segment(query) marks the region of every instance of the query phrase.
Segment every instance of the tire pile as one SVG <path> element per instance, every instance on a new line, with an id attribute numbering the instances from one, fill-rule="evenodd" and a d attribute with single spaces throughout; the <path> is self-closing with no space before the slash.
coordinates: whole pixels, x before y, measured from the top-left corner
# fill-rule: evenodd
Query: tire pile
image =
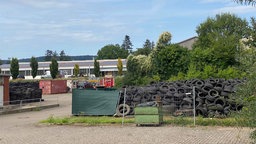
<path id="1" fill-rule="evenodd" d="M 195 79 L 183 81 L 167 82 L 161 82 L 157 83 L 153 82 L 150 85 L 143 87 L 128 86 L 126 89 L 126 105 L 123 105 L 124 93 L 122 91 L 119 103 L 120 104 L 117 109 L 117 114 L 122 114 L 124 108 L 125 110 L 125 115 L 133 115 L 134 113 L 133 108 L 138 105 L 138 104 L 145 103 L 152 101 L 156 101 L 156 97 L 160 95 L 163 106 L 171 109 L 167 113 L 172 114 L 178 110 L 184 110 L 193 109 L 193 87 L 195 87 L 195 94 L 196 98 L 195 100 L 196 114 L 201 115 L 205 117 L 224 116 L 228 115 L 232 111 L 238 111 L 242 109 L 242 104 L 236 103 L 235 99 L 232 95 L 236 90 L 238 85 L 245 82 L 245 79 L 232 79 L 228 80 L 222 79 L 214 79 L 210 79 L 204 80 Z"/>
<path id="2" fill-rule="evenodd" d="M 39 102 L 42 97 L 42 91 L 39 87 L 39 82 L 14 82 L 10 83 L 9 92 L 10 90 L 10 104 L 17 104 L 21 102 L 18 100 L 25 100 L 22 102 L 26 103 L 33 102 Z"/>

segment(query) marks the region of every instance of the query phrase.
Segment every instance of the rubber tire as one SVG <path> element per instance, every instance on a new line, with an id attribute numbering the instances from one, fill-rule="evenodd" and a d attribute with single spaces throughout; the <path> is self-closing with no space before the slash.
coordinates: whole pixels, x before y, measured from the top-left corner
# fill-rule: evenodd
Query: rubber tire
<path id="1" fill-rule="evenodd" d="M 125 111 L 124 116 L 128 115 L 130 113 L 130 109 L 131 110 L 129 105 L 125 104 L 122 104 L 118 105 L 118 106 L 116 110 L 116 115 L 119 116 L 123 116 L 123 109 L 125 106 Z"/>

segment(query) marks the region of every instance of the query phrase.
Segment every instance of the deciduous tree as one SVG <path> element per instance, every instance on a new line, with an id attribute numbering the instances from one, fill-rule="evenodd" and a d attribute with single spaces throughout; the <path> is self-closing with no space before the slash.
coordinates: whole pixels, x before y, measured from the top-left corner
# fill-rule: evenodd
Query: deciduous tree
<path id="1" fill-rule="evenodd" d="M 118 44 L 114 45 L 112 44 L 108 44 L 110 45 L 107 45 L 100 49 L 97 54 L 97 59 L 117 59 L 119 58 L 126 59 L 129 53 L 128 50 L 122 49 Z"/>
<path id="2" fill-rule="evenodd" d="M 161 78 L 162 80 L 166 80 L 173 76 L 177 75 L 180 72 L 186 73 L 189 63 L 189 54 L 188 49 L 175 44 L 170 44 L 172 45 L 167 46 L 159 51 L 155 57 L 155 64 L 156 64 L 154 68 Z"/>
<path id="3" fill-rule="evenodd" d="M 240 18 L 232 14 L 225 13 L 223 14 L 217 14 L 214 18 L 209 18 L 198 26 L 196 31 L 198 35 L 198 39 L 194 45 L 194 49 L 192 53 L 192 61 L 195 65 L 201 69 L 203 69 L 204 65 L 197 65 L 203 63 L 210 65 L 216 66 L 219 68 L 225 68 L 229 66 L 233 66 L 238 64 L 237 55 L 240 51 L 239 42 L 242 38 L 248 36 L 248 25 L 247 21 Z"/>

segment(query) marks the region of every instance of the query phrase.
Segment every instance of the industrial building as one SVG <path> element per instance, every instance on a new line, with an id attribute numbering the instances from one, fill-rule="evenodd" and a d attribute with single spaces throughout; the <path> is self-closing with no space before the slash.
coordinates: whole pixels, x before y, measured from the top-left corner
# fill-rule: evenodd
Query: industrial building
<path id="1" fill-rule="evenodd" d="M 83 76 L 88 76 L 93 75 L 94 65 L 94 60 L 82 60 L 78 61 L 58 61 L 59 71 L 60 75 L 67 77 L 74 75 L 74 68 L 75 64 L 79 64 L 80 74 L 81 74 L 85 75 Z M 110 59 L 108 60 L 98 60 L 100 67 L 101 76 L 102 75 L 110 75 L 114 76 L 116 75 L 118 70 L 117 67 L 118 59 Z M 31 71 L 30 62 L 19 62 L 19 74 L 25 76 L 25 79 L 32 79 Z M 35 79 L 41 79 L 41 77 L 45 75 L 46 71 L 50 71 L 50 67 L 51 61 L 47 62 L 38 62 L 38 71 L 37 75 Z M 2 64 L 4 65 L 0 65 L 1 73 L 2 74 L 10 74 L 10 64 Z M 126 59 L 122 59 L 123 69 L 123 71 L 126 71 Z"/>

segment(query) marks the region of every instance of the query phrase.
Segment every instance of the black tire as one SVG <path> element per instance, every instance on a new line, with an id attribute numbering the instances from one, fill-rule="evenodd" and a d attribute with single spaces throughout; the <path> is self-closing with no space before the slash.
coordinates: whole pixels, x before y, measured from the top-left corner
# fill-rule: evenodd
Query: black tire
<path id="1" fill-rule="evenodd" d="M 219 92 L 221 92 L 223 89 L 223 84 L 219 83 L 217 83 L 215 87 L 213 88 Z"/>
<path id="2" fill-rule="evenodd" d="M 209 82 L 207 82 L 203 85 L 212 89 L 213 88 L 213 84 Z"/>
<path id="3" fill-rule="evenodd" d="M 220 94 L 220 96 L 228 97 L 230 94 L 230 92 L 221 91 Z"/>
<path id="4" fill-rule="evenodd" d="M 233 92 L 233 86 L 231 85 L 225 85 L 223 89 L 223 91 L 227 92 L 231 92 L 229 93 Z"/>
<path id="5" fill-rule="evenodd" d="M 200 92 L 198 92 L 197 94 L 197 98 L 198 97 L 202 99 L 205 99 L 205 96 L 207 96 L 207 94 Z"/>
<path id="6" fill-rule="evenodd" d="M 208 101 L 213 102 L 214 102 L 216 98 L 209 95 L 208 95 L 205 97 Z"/>
<path id="7" fill-rule="evenodd" d="M 224 109 L 224 107 L 222 105 L 218 104 L 209 106 L 208 107 L 209 110 L 218 111 L 223 111 Z"/>
<path id="8" fill-rule="evenodd" d="M 208 93 L 208 95 L 216 98 L 217 97 L 219 97 L 219 92 L 217 90 L 211 89 Z"/>
<path id="9" fill-rule="evenodd" d="M 216 80 L 211 78 L 207 80 L 207 83 L 209 83 L 214 86 L 216 85 Z"/>
<path id="10" fill-rule="evenodd" d="M 127 115 L 134 115 L 135 111 L 134 112 L 134 107 L 131 106 L 130 109 L 130 113 Z"/>
<path id="11" fill-rule="evenodd" d="M 169 86 L 167 85 L 162 85 L 159 87 L 159 91 L 165 94 L 166 93 L 169 91 Z"/>
<path id="12" fill-rule="evenodd" d="M 134 95 L 132 99 L 132 101 L 137 102 L 138 102 L 142 99 L 142 95 L 138 93 Z"/>
<path id="13" fill-rule="evenodd" d="M 183 102 L 188 104 L 192 104 L 193 102 L 194 101 L 190 98 L 186 97 L 187 98 L 183 98 Z"/>
<path id="14" fill-rule="evenodd" d="M 175 94 L 173 93 L 177 93 L 177 89 L 174 87 L 170 87 L 169 90 L 169 92 Z"/>
<path id="15" fill-rule="evenodd" d="M 206 94 L 210 92 L 209 91 L 212 89 L 210 88 L 205 86 L 203 87 L 202 87 L 201 91 Z"/>
<path id="16" fill-rule="evenodd" d="M 165 101 L 169 103 L 173 101 L 172 100 L 173 98 L 169 96 L 164 96 L 163 99 L 163 101 Z"/>
<path id="17" fill-rule="evenodd" d="M 199 87 L 203 87 L 204 85 L 204 81 L 200 80 L 199 80 L 195 82 L 195 85 Z"/>
<path id="18" fill-rule="evenodd" d="M 219 105 L 225 106 L 226 104 L 226 102 L 224 98 L 219 98 L 215 99 L 214 103 L 217 104 L 221 104 Z"/>
<path id="19" fill-rule="evenodd" d="M 186 92 L 185 89 L 181 88 L 178 88 L 177 91 L 179 94 L 184 94 Z"/>
<path id="20" fill-rule="evenodd" d="M 200 115 L 204 117 L 207 117 L 207 113 L 208 115 L 207 110 L 208 109 L 201 107 L 197 107 L 196 110 L 196 115 Z"/>

